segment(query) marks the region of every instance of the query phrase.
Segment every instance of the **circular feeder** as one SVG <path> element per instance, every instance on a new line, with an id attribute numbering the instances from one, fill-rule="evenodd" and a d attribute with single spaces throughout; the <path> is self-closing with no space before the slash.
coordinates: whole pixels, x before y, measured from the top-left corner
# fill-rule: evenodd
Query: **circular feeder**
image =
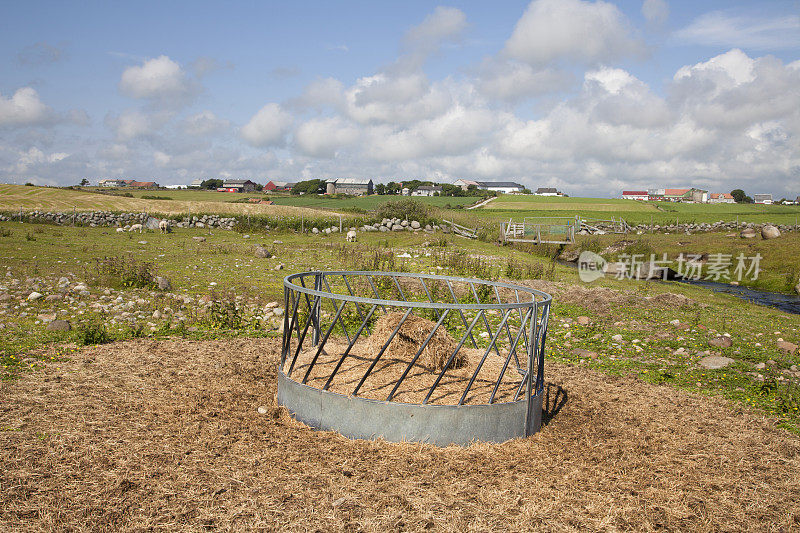
<path id="1" fill-rule="evenodd" d="M 406 273 L 357 271 L 322 271 L 293 274 L 284 279 L 285 308 L 281 357 L 278 373 L 278 402 L 289 410 L 293 417 L 316 429 L 335 430 L 348 437 L 464 445 L 474 441 L 501 442 L 535 433 L 540 428 L 544 379 L 544 349 L 551 298 L 547 293 L 512 284 L 457 277 Z"/>

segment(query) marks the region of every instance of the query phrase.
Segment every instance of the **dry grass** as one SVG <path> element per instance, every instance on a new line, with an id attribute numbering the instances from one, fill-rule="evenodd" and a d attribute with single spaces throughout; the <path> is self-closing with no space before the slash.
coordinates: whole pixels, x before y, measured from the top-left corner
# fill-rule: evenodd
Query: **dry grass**
<path id="1" fill-rule="evenodd" d="M 407 362 L 412 360 L 419 348 L 437 324 L 419 316 L 409 315 L 385 351 L 384 355 Z M 421 353 L 421 363 L 427 365 L 428 369 L 440 371 L 444 368 L 457 346 L 456 342 L 447 332 L 444 327 L 439 327 Z M 374 330 L 369 337 L 370 347 L 375 354 L 379 353 L 401 321 L 405 313 L 397 312 L 390 312 L 380 317 L 375 324 Z M 466 366 L 468 362 L 465 350 L 460 350 L 447 368 L 460 368 Z"/>
<path id="2" fill-rule="evenodd" d="M 98 210 L 128 212 L 145 212 L 173 215 L 193 213 L 214 213 L 224 215 L 241 215 L 300 216 L 302 212 L 307 216 L 319 216 L 320 212 L 314 209 L 285 206 L 205 201 L 149 200 L 54 188 L 34 187 L 0 184 L 0 210 L 9 211 L 23 210 L 70 211 L 74 208 L 80 211 Z M 231 195 L 231 199 L 238 199 L 239 195 Z"/>
<path id="3" fill-rule="evenodd" d="M 628 377 L 610 377 L 579 368 L 548 364 L 548 424 L 534 437 L 501 444 L 439 449 L 425 445 L 347 440 L 331 432 L 314 432 L 287 417 L 274 403 L 278 340 L 240 340 L 206 342 L 142 340 L 82 350 L 71 362 L 54 363 L 17 381 L 0 383 L 0 529 L 22 531 L 262 529 L 299 531 L 320 530 L 590 530 L 787 531 L 800 529 L 800 441 L 764 418 L 733 408 L 721 400 L 649 385 Z M 258 405 L 270 406 L 267 416 L 256 413 Z"/>

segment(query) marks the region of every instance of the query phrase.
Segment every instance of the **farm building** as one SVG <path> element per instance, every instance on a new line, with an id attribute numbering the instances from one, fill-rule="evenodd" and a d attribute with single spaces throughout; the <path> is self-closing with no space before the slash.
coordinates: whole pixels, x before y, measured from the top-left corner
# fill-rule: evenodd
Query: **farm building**
<path id="1" fill-rule="evenodd" d="M 411 192 L 411 196 L 434 196 L 436 193 L 441 194 L 442 192 L 442 186 L 432 186 L 422 185 L 416 189 Z"/>
<path id="2" fill-rule="evenodd" d="M 735 203 L 735 199 L 731 194 L 727 193 L 710 193 L 708 203 Z"/>
<path id="3" fill-rule="evenodd" d="M 327 180 L 326 193 L 331 194 L 369 195 L 373 194 L 374 185 L 372 179 L 366 180 L 358 178 L 336 178 Z"/>
<path id="4" fill-rule="evenodd" d="M 563 196 L 563 194 L 555 188 L 540 187 L 532 194 L 540 196 Z"/>
<path id="5" fill-rule="evenodd" d="M 761 204 L 768 205 L 773 204 L 773 199 L 771 194 L 754 194 L 753 199 L 755 204 Z"/>
<path id="6" fill-rule="evenodd" d="M 98 182 L 99 187 L 122 187 L 126 186 L 125 180 L 115 179 L 103 179 Z"/>
<path id="7" fill-rule="evenodd" d="M 708 203 L 708 192 L 697 188 L 667 188 L 665 189 L 648 189 L 648 196 L 650 200 L 662 201 L 683 202 Z"/>
<path id="8" fill-rule="evenodd" d="M 461 179 L 459 179 L 454 182 L 454 185 L 461 187 L 463 190 L 467 190 L 469 186 L 473 185 L 478 188 L 479 183 L 476 181 Z"/>
<path id="9" fill-rule="evenodd" d="M 292 186 L 295 185 L 284 181 L 274 181 L 270 180 L 264 187 L 264 191 L 284 191 L 291 190 Z"/>
<path id="10" fill-rule="evenodd" d="M 139 188 L 152 189 L 159 188 L 159 186 L 156 182 L 152 181 L 125 180 L 123 180 L 127 187 Z"/>
<path id="11" fill-rule="evenodd" d="M 225 179 L 222 188 L 218 189 L 224 192 L 251 192 L 256 190 L 256 183 L 246 179 Z"/>
<path id="12" fill-rule="evenodd" d="M 189 184 L 189 188 L 200 188 L 202 185 L 203 180 L 201 179 L 195 179 Z"/>
<path id="13" fill-rule="evenodd" d="M 648 191 L 622 191 L 622 198 L 625 199 L 646 201 L 649 200 L 649 195 Z"/>
<path id="14" fill-rule="evenodd" d="M 455 185 L 460 186 L 463 190 L 467 190 L 469 186 L 474 185 L 479 189 L 505 193 L 520 192 L 525 188 L 521 185 L 514 182 L 498 182 L 478 181 L 459 179 L 454 182 Z"/>

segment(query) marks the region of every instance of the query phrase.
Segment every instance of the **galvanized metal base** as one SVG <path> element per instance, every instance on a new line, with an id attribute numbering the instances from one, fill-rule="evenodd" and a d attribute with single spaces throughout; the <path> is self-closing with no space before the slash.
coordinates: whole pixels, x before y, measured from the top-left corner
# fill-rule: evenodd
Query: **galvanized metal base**
<path id="1" fill-rule="evenodd" d="M 459 406 L 410 404 L 394 402 L 385 402 L 353 396 L 347 396 L 298 383 L 288 377 L 278 368 L 278 402 L 289 410 L 293 417 L 316 429 L 336 431 L 349 438 L 375 439 L 380 438 L 395 442 L 413 441 L 445 446 L 450 444 L 467 445 L 474 441 L 501 442 L 535 433 L 540 429 L 542 409 L 542 391 L 538 392 L 530 398 L 530 403 L 525 399 L 514 402 L 479 405 L 463 405 Z M 528 407 L 532 410 L 529 418 L 526 414 Z M 525 420 L 529 420 L 527 429 Z"/>

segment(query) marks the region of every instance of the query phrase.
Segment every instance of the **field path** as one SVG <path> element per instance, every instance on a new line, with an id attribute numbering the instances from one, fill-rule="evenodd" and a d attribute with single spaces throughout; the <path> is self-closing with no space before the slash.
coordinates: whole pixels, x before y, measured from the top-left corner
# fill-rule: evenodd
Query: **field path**
<path id="1" fill-rule="evenodd" d="M 0 530 L 199 530 L 203 529 L 336 530 L 576 530 L 790 531 L 800 529 L 800 440 L 763 417 L 729 406 L 724 400 L 653 385 L 629 377 L 609 376 L 581 368 L 547 363 L 546 426 L 535 436 L 498 445 L 479 444 L 466 448 L 349 440 L 331 432 L 316 432 L 295 421 L 274 404 L 279 339 L 200 341 L 142 339 L 80 350 L 70 361 L 54 362 L 15 381 L 0 384 Z"/>
<path id="2" fill-rule="evenodd" d="M 498 197 L 490 197 L 475 205 L 465 208 L 468 210 L 480 208 L 485 206 L 497 198 Z"/>

